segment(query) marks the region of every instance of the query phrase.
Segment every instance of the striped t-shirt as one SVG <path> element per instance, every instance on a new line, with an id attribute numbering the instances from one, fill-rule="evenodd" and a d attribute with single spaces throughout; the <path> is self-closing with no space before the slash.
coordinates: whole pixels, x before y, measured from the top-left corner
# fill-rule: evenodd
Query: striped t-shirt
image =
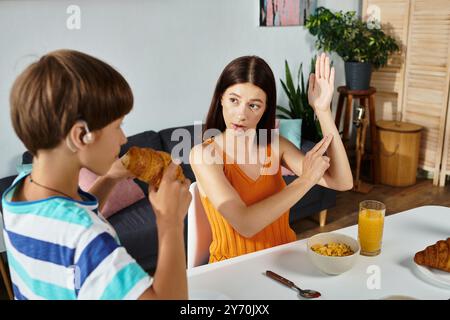
<path id="1" fill-rule="evenodd" d="M 14 293 L 16 299 L 136 299 L 151 285 L 152 279 L 136 262 L 120 244 L 116 232 L 104 218 L 97 214 L 98 202 L 94 195 L 79 190 L 80 196 L 86 201 L 76 201 L 67 197 L 55 196 L 38 201 L 16 202 L 11 201 L 17 186 L 30 174 L 31 166 L 22 171 L 13 183 L 5 192 L 2 198 L 4 230 L 4 236 Z"/>

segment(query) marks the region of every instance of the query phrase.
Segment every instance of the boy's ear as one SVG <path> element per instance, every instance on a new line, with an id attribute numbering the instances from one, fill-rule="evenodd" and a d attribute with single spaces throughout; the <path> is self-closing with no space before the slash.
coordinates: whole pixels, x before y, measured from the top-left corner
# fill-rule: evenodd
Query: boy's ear
<path id="1" fill-rule="evenodd" d="M 72 152 L 76 152 L 84 146 L 93 142 L 94 140 L 94 135 L 89 130 L 85 121 L 77 121 L 72 127 L 69 132 L 66 138 L 66 145 Z"/>
<path id="2" fill-rule="evenodd" d="M 71 152 L 75 153 L 77 152 L 77 148 L 74 145 L 71 139 L 69 133 L 66 137 L 65 142 L 66 142 L 66 146 L 68 147 Z"/>

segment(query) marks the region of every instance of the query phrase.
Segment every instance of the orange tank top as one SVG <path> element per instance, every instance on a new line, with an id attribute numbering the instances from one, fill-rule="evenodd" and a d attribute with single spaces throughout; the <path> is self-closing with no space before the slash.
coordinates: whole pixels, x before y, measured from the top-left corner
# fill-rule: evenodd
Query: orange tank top
<path id="1" fill-rule="evenodd" d="M 212 242 L 210 246 L 210 256 L 209 263 L 215 262 L 264 249 L 291 242 L 296 240 L 296 235 L 289 225 L 289 210 L 282 214 L 279 218 L 252 237 L 247 238 L 238 233 L 214 207 L 207 197 L 202 196 L 201 198 L 212 232 Z M 247 176 L 245 172 L 235 163 L 226 163 L 225 153 L 223 153 L 224 171 L 225 176 L 238 193 L 246 205 L 249 206 L 283 190 L 286 186 L 281 174 L 281 167 L 279 167 L 277 173 L 273 175 L 260 175 L 258 179 L 254 180 Z M 270 158 L 271 151 L 269 145 L 267 149 L 267 153 Z M 211 138 L 207 143 L 212 142 Z"/>

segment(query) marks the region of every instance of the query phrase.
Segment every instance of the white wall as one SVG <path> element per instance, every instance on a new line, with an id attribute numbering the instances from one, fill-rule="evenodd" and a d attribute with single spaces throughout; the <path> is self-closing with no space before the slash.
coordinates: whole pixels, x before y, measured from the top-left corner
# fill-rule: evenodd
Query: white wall
<path id="1" fill-rule="evenodd" d="M 286 58 L 295 71 L 301 61 L 307 66 L 314 52 L 314 39 L 304 27 L 290 27 L 262 28 L 258 27 L 259 0 L 141 0 L 119 1 L 84 0 L 56 1 L 0 1 L 0 177 L 13 174 L 24 148 L 12 129 L 9 116 L 9 91 L 15 78 L 28 64 L 49 51 L 61 48 L 69 48 L 83 51 L 104 60 L 117 68 L 131 84 L 135 98 L 134 109 L 125 120 L 124 129 L 128 135 L 151 129 L 158 130 L 168 127 L 191 124 L 196 120 L 203 120 L 208 108 L 216 80 L 225 65 L 235 57 L 250 54 L 262 56 L 271 66 L 277 80 L 284 77 L 284 62 Z M 335 10 L 360 10 L 360 0 L 319 0 L 318 5 L 323 5 Z M 66 26 L 67 15 L 66 10 L 71 3 L 81 7 L 81 30 L 69 30 Z M 332 55 L 337 69 L 336 85 L 344 84 L 343 63 L 337 56 Z M 279 103 L 287 105 L 284 95 L 278 86 Z"/>

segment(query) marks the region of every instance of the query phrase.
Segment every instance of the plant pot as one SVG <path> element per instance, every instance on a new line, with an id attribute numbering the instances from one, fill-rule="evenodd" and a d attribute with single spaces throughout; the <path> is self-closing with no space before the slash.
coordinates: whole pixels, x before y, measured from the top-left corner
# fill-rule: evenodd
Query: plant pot
<path id="1" fill-rule="evenodd" d="M 367 62 L 345 62 L 345 70 L 346 86 L 351 90 L 368 90 L 370 86 L 371 70 L 371 64 Z"/>

